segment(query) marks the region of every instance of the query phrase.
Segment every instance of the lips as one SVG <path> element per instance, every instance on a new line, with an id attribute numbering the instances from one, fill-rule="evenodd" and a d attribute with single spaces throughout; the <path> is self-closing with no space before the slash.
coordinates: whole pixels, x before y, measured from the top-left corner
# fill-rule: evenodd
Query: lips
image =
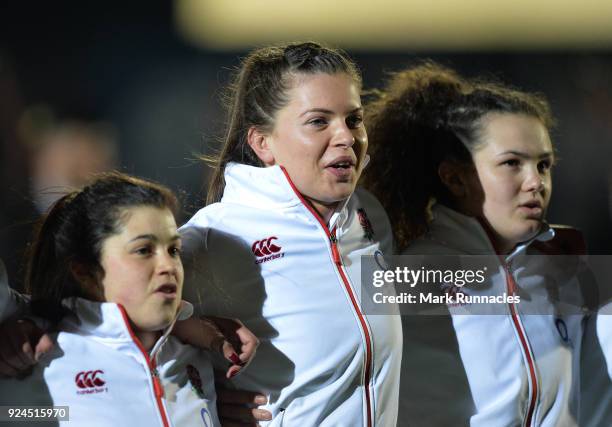
<path id="1" fill-rule="evenodd" d="M 348 155 L 347 155 L 337 157 L 330 162 L 324 167 L 328 168 L 343 169 L 348 169 L 356 166 L 356 161 L 353 157 Z"/>
<path id="2" fill-rule="evenodd" d="M 335 158 L 331 161 L 325 166 L 325 170 L 332 174 L 334 176 L 342 181 L 350 180 L 353 175 L 354 170 L 355 172 L 356 160 L 351 156 L 347 155 L 343 155 Z"/>
<path id="3" fill-rule="evenodd" d="M 177 285 L 173 284 L 164 284 L 160 286 L 155 290 L 155 293 L 161 294 L 165 296 L 172 297 L 176 296 L 177 291 L 178 289 Z"/>
<path id="4" fill-rule="evenodd" d="M 519 205 L 519 210 L 528 218 L 540 220 L 543 214 L 543 206 L 542 202 L 536 199 L 537 200 L 531 200 Z"/>
<path id="5" fill-rule="evenodd" d="M 528 202 L 527 202 L 520 205 L 520 207 L 524 207 L 532 209 L 538 208 L 541 209 L 542 207 L 542 203 L 538 200 L 533 200 Z"/>

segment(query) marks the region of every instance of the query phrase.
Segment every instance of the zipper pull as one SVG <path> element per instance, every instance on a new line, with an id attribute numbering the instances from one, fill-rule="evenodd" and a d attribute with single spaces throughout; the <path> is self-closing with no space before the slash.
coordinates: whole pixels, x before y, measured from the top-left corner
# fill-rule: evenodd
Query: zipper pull
<path id="1" fill-rule="evenodd" d="M 341 265 L 341 257 L 338 248 L 337 243 L 337 239 L 334 232 L 330 234 L 330 238 L 332 253 L 333 260 L 335 264 L 340 265 Z"/>
<path id="2" fill-rule="evenodd" d="M 161 398 L 164 396 L 164 391 L 163 387 L 159 378 L 159 375 L 156 369 L 152 367 L 151 371 L 154 389 L 155 395 L 156 397 Z"/>

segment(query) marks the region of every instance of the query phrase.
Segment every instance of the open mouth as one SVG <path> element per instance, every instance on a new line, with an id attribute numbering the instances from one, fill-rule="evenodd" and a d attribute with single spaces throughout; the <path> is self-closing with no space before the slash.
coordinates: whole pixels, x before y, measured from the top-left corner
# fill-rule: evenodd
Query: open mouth
<path id="1" fill-rule="evenodd" d="M 327 164 L 327 167 L 337 169 L 348 169 L 356 166 L 356 162 L 351 156 L 345 155 L 346 156 L 341 156 L 334 159 L 334 160 Z"/>
<path id="2" fill-rule="evenodd" d="M 165 295 L 171 296 L 176 295 L 177 291 L 177 285 L 173 284 L 164 284 L 157 288 L 155 292 L 157 293 L 161 293 Z"/>
<path id="3" fill-rule="evenodd" d="M 540 201 L 535 200 L 522 204 L 521 207 L 523 207 L 531 209 L 541 209 L 542 207 L 542 205 Z"/>
<path id="4" fill-rule="evenodd" d="M 351 175 L 355 169 L 356 163 L 352 156 L 344 155 L 336 158 L 330 162 L 326 165 L 326 169 L 331 173 L 337 177 L 342 179 L 346 179 L 351 176 Z"/>
<path id="5" fill-rule="evenodd" d="M 337 169 L 346 169 L 350 168 L 354 166 L 352 163 L 348 162 L 339 162 L 341 163 L 332 164 L 330 167 Z"/>

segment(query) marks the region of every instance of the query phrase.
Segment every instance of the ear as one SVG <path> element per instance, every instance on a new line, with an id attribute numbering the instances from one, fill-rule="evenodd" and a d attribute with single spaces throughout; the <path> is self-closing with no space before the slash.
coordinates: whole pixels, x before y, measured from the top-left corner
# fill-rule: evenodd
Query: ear
<path id="1" fill-rule="evenodd" d="M 452 195 L 456 199 L 460 200 L 466 196 L 468 192 L 468 185 L 467 178 L 465 174 L 466 171 L 464 166 L 455 161 L 444 160 L 438 167 L 438 175 L 442 182 Z"/>
<path id="2" fill-rule="evenodd" d="M 253 125 L 248 131 L 247 138 L 247 143 L 256 154 L 259 159 L 263 162 L 265 166 L 271 166 L 276 164 L 274 155 L 271 149 L 270 136 L 264 133 Z"/>
<path id="3" fill-rule="evenodd" d="M 82 289 L 87 296 L 93 300 L 100 301 L 104 300 L 104 297 L 101 282 L 99 279 L 98 275 L 90 270 L 92 269 L 81 263 L 72 261 L 70 264 L 70 271 L 74 279 L 80 284 Z"/>

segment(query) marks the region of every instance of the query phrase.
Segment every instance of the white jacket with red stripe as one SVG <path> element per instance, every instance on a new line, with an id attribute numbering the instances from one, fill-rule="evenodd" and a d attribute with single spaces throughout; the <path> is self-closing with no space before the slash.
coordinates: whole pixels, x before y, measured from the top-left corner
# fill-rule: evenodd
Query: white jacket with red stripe
<path id="1" fill-rule="evenodd" d="M 552 291 L 549 284 L 556 267 L 544 264 L 551 258 L 530 255 L 538 252 L 536 241 L 552 245 L 555 231 L 548 229 L 504 258 L 490 257 L 494 264 L 489 269 L 490 282 L 476 290 L 464 288 L 465 293 L 493 295 L 512 294 L 514 284 L 522 302 L 514 308 L 501 303 L 492 315 L 476 314 L 458 314 L 462 308 L 450 307 L 448 316 L 403 316 L 404 351 L 398 425 L 431 426 L 567 426 L 579 425 L 580 374 L 578 368 L 583 331 L 580 286 L 574 278 Z M 406 249 L 405 255 L 494 255 L 495 251 L 484 229 L 477 220 L 437 204 L 433 210 L 434 218 L 427 234 Z M 548 299 L 557 291 L 578 304 L 576 310 L 558 311 Z"/>
<path id="2" fill-rule="evenodd" d="M 203 208 L 181 229 L 186 277 L 184 295 L 201 314 L 240 318 L 261 340 L 254 362 L 231 382 L 237 388 L 263 392 L 270 398 L 266 408 L 273 413 L 273 421 L 261 425 L 276 426 L 395 426 L 396 421 L 401 351 L 401 323 L 398 316 L 369 316 L 363 313 L 360 302 L 360 257 L 381 250 L 391 252 L 391 235 L 387 217 L 382 208 L 372 196 L 359 190 L 333 215 L 329 225 L 323 223 L 295 189 L 289 177 L 281 167 L 260 168 L 231 163 L 225 173 L 226 185 L 222 201 Z"/>
<path id="3" fill-rule="evenodd" d="M 65 301 L 75 315 L 68 315 L 60 322 L 55 347 L 42 357 L 31 375 L 24 379 L 0 379 L 0 406 L 28 405 L 47 406 L 69 406 L 69 421 L 60 421 L 59 426 L 87 427 L 184 426 L 190 427 L 219 426 L 216 410 L 214 383 L 211 361 L 205 352 L 183 344 L 174 337 L 168 337 L 169 327 L 148 354 L 134 336 L 123 308 L 115 303 L 98 303 L 76 298 Z M 181 318 L 187 317 L 192 311 L 190 304 L 184 304 L 180 314 Z M 24 425 L 21 421 L 14 426 Z"/>

